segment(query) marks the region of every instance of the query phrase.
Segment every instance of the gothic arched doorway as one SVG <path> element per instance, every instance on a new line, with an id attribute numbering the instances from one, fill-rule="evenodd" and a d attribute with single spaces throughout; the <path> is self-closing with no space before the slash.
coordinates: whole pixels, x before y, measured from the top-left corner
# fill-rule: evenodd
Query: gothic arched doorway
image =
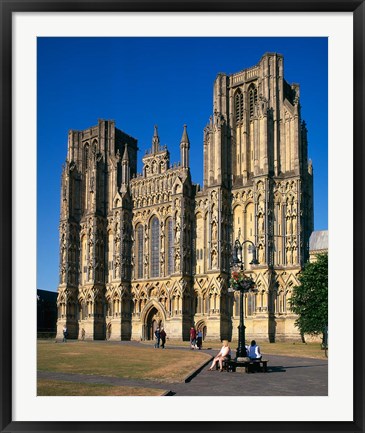
<path id="1" fill-rule="evenodd" d="M 198 321 L 200 322 L 196 323 L 196 329 L 202 331 L 203 342 L 205 340 L 207 333 L 207 327 L 205 322 L 203 321 Z"/>
<path id="2" fill-rule="evenodd" d="M 161 327 L 162 323 L 162 318 L 160 313 L 157 309 L 156 307 L 152 307 L 146 316 L 144 327 L 145 328 L 144 337 L 145 340 L 153 340 L 154 338 L 154 333 L 157 327 Z"/>

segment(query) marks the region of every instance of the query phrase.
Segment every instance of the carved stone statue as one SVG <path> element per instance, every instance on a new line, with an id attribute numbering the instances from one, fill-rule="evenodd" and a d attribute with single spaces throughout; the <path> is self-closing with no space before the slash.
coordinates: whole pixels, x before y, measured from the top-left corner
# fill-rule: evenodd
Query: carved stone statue
<path id="1" fill-rule="evenodd" d="M 217 268 L 217 253 L 214 251 L 212 251 L 212 268 Z"/>
<path id="2" fill-rule="evenodd" d="M 180 272 L 180 255 L 178 250 L 175 255 L 175 270 L 176 272 Z"/>
<path id="3" fill-rule="evenodd" d="M 213 222 L 212 229 L 212 238 L 213 240 L 217 240 L 217 226 L 216 222 Z"/>
<path id="4" fill-rule="evenodd" d="M 259 235 L 263 235 L 264 233 L 264 219 L 263 214 L 260 214 L 258 217 L 258 229 Z"/>
<path id="5" fill-rule="evenodd" d="M 179 243 L 180 241 L 180 226 L 178 222 L 176 226 L 175 239 L 175 243 Z"/>

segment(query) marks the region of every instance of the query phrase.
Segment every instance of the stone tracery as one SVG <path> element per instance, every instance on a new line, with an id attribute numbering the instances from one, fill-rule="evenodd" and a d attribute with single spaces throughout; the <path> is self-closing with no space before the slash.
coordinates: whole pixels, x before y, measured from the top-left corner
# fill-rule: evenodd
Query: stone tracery
<path id="1" fill-rule="evenodd" d="M 60 236 L 59 333 L 66 322 L 70 333 L 76 337 L 84 330 L 86 339 L 131 339 L 150 338 L 152 327 L 163 322 L 171 338 L 188 338 L 189 325 L 195 323 L 203 327 L 207 338 L 231 338 L 236 332 L 238 318 L 237 299 L 228 289 L 232 244 L 236 236 L 256 243 L 260 265 L 251 268 L 249 250 L 244 250 L 245 264 L 257 283 L 259 293 L 245 297 L 247 334 L 255 332 L 269 339 L 279 336 L 287 338 L 296 334 L 287 299 L 307 254 L 306 245 L 313 225 L 313 207 L 311 194 L 312 166 L 307 157 L 306 125 L 300 120 L 299 89 L 297 85 L 289 86 L 283 78 L 282 56 L 267 52 L 255 67 L 231 75 L 219 74 L 214 85 L 213 113 L 204 132 L 204 188 L 192 183 L 188 161 L 190 144 L 185 126 L 180 145 L 181 159 L 180 164 L 170 164 L 170 155 L 166 146 L 161 146 L 157 126 L 153 133 L 151 150 L 144 155 L 142 173 L 137 174 L 137 141 L 115 127 L 114 121 L 100 120 L 97 126 L 81 131 L 70 131 L 67 158 L 62 175 Z M 158 222 L 158 236 L 154 237 L 151 223 L 154 217 Z M 273 99 L 275 92 L 281 97 L 277 104 Z M 152 237 L 157 249 L 151 250 Z"/>

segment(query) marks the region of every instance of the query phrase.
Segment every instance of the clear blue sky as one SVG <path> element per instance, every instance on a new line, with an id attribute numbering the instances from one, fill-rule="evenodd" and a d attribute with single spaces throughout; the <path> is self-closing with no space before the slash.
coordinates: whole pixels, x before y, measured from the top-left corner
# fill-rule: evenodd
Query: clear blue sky
<path id="1" fill-rule="evenodd" d="M 150 148 L 154 124 L 158 125 L 161 144 L 167 144 L 171 154 L 171 162 L 179 161 L 179 146 L 184 123 L 188 124 L 188 133 L 191 145 L 191 168 L 193 181 L 202 185 L 203 155 L 203 130 L 212 112 L 213 82 L 218 72 L 233 73 L 257 64 L 264 52 L 277 52 L 284 55 L 284 72 L 286 81 L 300 83 L 301 93 L 302 117 L 308 124 L 309 156 L 313 160 L 314 174 L 314 198 L 315 230 L 328 229 L 328 94 L 327 38 L 64 38 L 58 38 L 38 38 L 37 53 L 37 274 L 37 289 L 57 291 L 59 262 L 58 233 L 60 202 L 60 177 L 67 150 L 67 135 L 69 129 L 81 130 L 97 124 L 98 119 L 114 119 L 118 128 L 138 139 L 139 152 L 138 171 L 141 171 L 141 159 L 146 148 Z"/>

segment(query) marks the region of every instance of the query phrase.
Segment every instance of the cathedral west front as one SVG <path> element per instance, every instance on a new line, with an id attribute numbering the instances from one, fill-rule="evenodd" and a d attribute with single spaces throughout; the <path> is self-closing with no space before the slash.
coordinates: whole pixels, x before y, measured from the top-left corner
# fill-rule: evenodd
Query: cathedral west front
<path id="1" fill-rule="evenodd" d="M 299 85 L 287 83 L 284 78 L 284 60 L 281 54 L 265 53 L 256 65 L 230 75 L 219 73 L 214 83 L 212 114 L 203 132 L 203 185 L 194 184 L 190 171 L 190 144 L 187 125 L 182 126 L 179 163 L 171 164 L 168 148 L 160 145 L 159 128 L 151 126 L 152 145 L 142 159 L 142 173 L 137 172 L 137 140 L 117 128 L 113 120 L 99 120 L 97 125 L 82 131 L 69 130 L 67 156 L 62 172 L 60 230 L 60 278 L 57 303 L 58 307 L 57 337 L 61 339 L 63 326 L 67 326 L 70 339 L 151 340 L 156 326 L 163 326 L 169 339 L 188 339 L 191 325 L 202 329 L 205 339 L 237 339 L 240 309 L 238 293 L 230 290 L 229 284 L 234 240 L 250 241 L 256 246 L 258 264 L 250 264 L 252 257 L 248 242 L 244 244 L 243 255 L 246 273 L 254 279 L 257 291 L 244 295 L 244 310 L 247 339 L 254 338 L 260 341 L 299 340 L 301 335 L 294 325 L 296 317 L 290 310 L 288 301 L 293 287 L 298 284 L 297 276 L 309 256 L 309 238 L 313 228 L 313 182 L 312 165 L 307 156 L 307 128 L 301 117 Z"/>

